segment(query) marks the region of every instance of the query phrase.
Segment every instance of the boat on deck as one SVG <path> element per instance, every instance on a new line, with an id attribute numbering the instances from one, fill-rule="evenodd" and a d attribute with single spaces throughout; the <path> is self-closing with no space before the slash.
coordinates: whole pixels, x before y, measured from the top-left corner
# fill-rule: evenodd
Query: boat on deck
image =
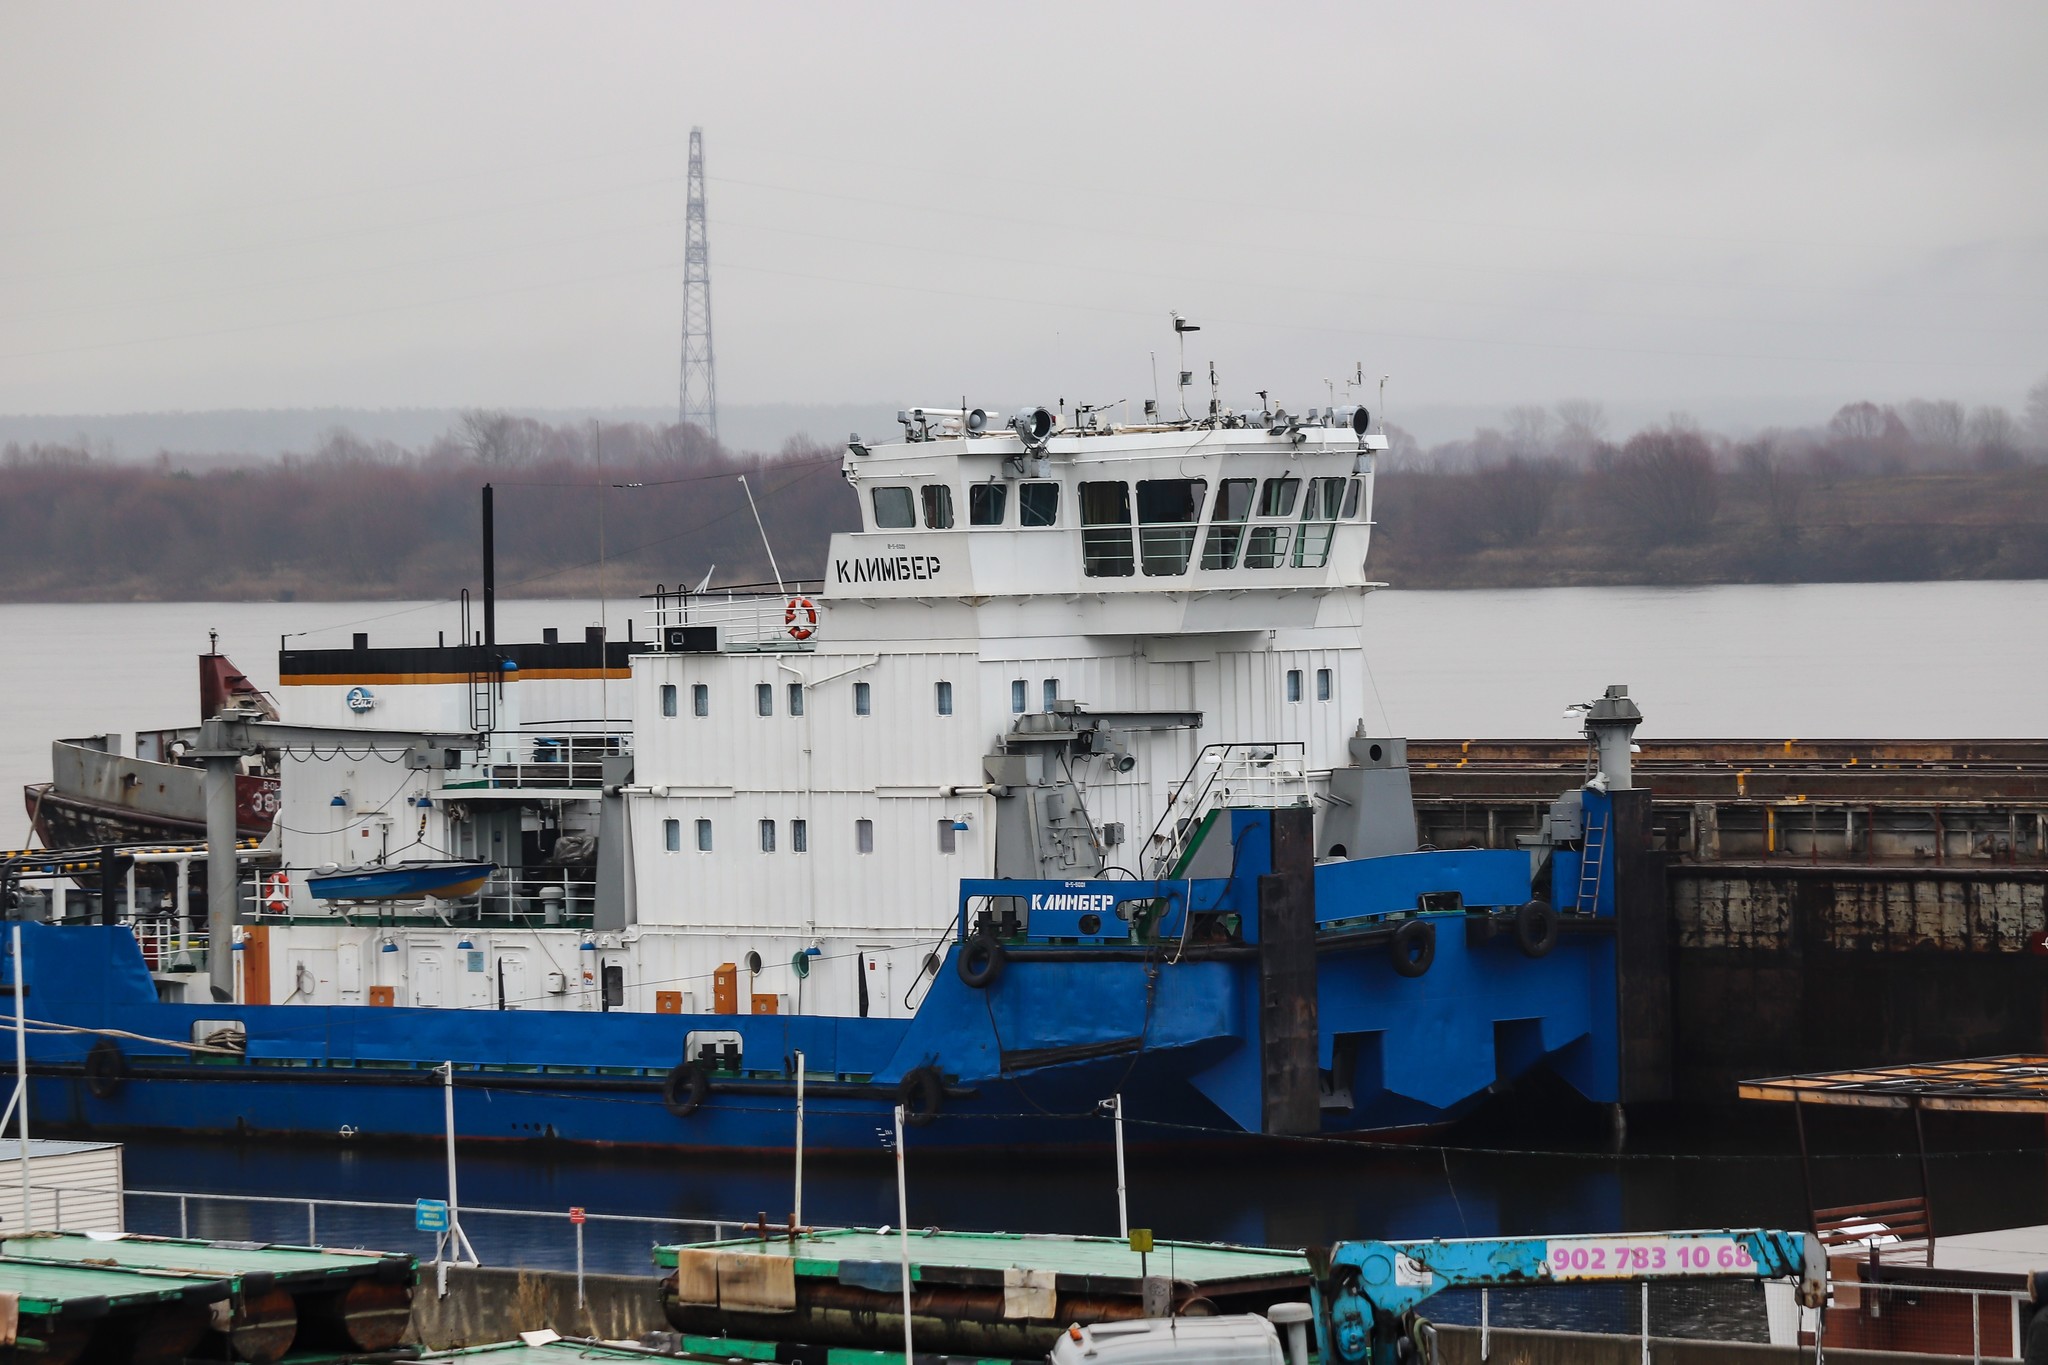
<path id="1" fill-rule="evenodd" d="M 418 860 L 374 865 L 363 870 L 307 877 L 307 889 L 314 900 L 375 902 L 427 898 L 452 899 L 477 895 L 497 868 L 494 863 L 462 860 Z"/>

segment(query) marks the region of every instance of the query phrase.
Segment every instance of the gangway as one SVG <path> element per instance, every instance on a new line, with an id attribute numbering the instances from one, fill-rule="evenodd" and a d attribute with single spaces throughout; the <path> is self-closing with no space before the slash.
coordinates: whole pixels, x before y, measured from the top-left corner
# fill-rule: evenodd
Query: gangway
<path id="1" fill-rule="evenodd" d="M 1623 1284 L 1684 1281 L 1797 1280 L 1801 1305 L 1817 1309 L 1825 1299 L 1827 1266 L 1820 1241 L 1804 1233 L 1749 1228 L 1546 1238 L 1484 1238 L 1394 1242 L 1366 1241 L 1340 1243 L 1331 1251 L 1328 1275 L 1320 1277 L 1312 1293 L 1320 1359 L 1357 1365 L 1436 1364 L 1441 1360 L 1434 1326 L 1418 1310 L 1431 1296 L 1448 1289 L 1524 1288 L 1549 1285 Z"/>

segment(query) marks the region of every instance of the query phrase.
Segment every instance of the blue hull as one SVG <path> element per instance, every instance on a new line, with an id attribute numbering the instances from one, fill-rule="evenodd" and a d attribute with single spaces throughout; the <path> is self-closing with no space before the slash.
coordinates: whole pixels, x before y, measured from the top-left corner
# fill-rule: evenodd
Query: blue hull
<path id="1" fill-rule="evenodd" d="M 959 974 L 957 942 L 914 1019 L 501 1011 L 348 1006 L 169 1005 L 159 1002 L 133 936 L 124 926 L 27 926 L 23 936 L 32 1019 L 110 1033 L 33 1033 L 30 1044 L 36 1123 L 85 1134 L 133 1131 L 426 1139 L 443 1134 L 441 1080 L 430 1068 L 454 1061 L 457 1135 L 468 1140 L 534 1140 L 741 1152 L 783 1152 L 794 1146 L 794 1054 L 807 1059 L 806 1149 L 823 1152 L 879 1151 L 907 1076 L 936 1070 L 944 1089 L 912 1140 L 917 1147 L 1006 1148 L 1100 1144 L 1110 1136 L 1097 1102 L 1120 1092 L 1134 1145 L 1262 1132 L 1261 971 L 1256 941 L 1172 952 L 1056 939 L 1014 945 L 998 981 L 976 989 Z M 1436 957 L 1423 976 L 1399 975 L 1386 951 L 1347 937 L 1377 905 L 1416 905 L 1414 887 L 1463 886 L 1468 906 L 1510 905 L 1529 892 L 1525 855 L 1465 852 L 1364 860 L 1316 868 L 1317 950 L 1314 984 L 1324 1135 L 1398 1136 L 1445 1123 L 1472 1109 L 1496 1085 L 1547 1065 L 1594 1102 L 1617 1098 L 1613 939 L 1602 931 L 1566 934 L 1547 955 L 1532 958 L 1468 913 L 1400 914 L 1433 925 Z M 681 1114 L 671 1076 L 693 1029 L 740 1034 L 745 1070 L 712 1071 L 701 1104 Z M 194 1057 L 138 1037 L 176 1042 L 232 1019 L 246 1030 L 246 1058 Z M 1256 893 L 1259 858 L 1247 856 L 1241 877 L 1183 884 L 1198 907 L 1227 908 Z"/>

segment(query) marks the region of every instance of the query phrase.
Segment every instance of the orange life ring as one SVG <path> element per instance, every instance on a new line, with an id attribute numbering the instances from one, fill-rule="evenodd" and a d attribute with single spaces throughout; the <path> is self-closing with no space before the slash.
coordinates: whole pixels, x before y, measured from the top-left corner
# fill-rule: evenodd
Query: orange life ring
<path id="1" fill-rule="evenodd" d="M 801 641 L 809 638 L 817 631 L 818 613 L 814 603 L 808 598 L 797 596 L 789 599 L 785 613 L 785 625 L 788 633 L 792 638 Z"/>
<path id="2" fill-rule="evenodd" d="M 270 879 L 269 890 L 264 903 L 266 911 L 282 914 L 288 913 L 290 906 L 290 886 L 288 873 L 280 872 Z"/>

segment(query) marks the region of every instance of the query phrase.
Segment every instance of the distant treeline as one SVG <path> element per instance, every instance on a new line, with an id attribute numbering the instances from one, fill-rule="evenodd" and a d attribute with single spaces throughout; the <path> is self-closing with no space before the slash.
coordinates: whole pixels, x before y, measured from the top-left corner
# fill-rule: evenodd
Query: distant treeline
<path id="1" fill-rule="evenodd" d="M 499 591 L 534 597 L 646 592 L 655 584 L 764 583 L 772 572 L 739 479 L 745 475 L 786 578 L 816 577 L 829 532 L 857 524 L 855 501 L 838 473 L 839 449 L 796 439 L 774 456 L 733 454 L 689 426 L 557 424 L 479 410 L 421 450 L 332 431 L 312 452 L 283 454 L 274 464 L 192 473 L 167 454 L 151 465 L 112 464 L 65 443 L 0 446 L 0 596 L 16 601 L 445 598 L 479 585 L 479 487 L 496 487 Z M 1404 587 L 2048 577 L 2048 380 L 2035 388 L 2026 418 L 1939 402 L 1845 405 L 1824 428 L 1767 432 L 1738 442 L 1679 417 L 1615 441 L 1596 402 L 1511 410 L 1503 426 L 1425 451 L 1396 427 L 1381 470 L 1372 574 Z"/>
<path id="2" fill-rule="evenodd" d="M 1424 452 L 1395 434 L 1382 478 L 1372 559 L 1374 577 L 1413 587 L 1495 587 L 1580 584 L 1847 581 L 2048 577 L 2048 379 L 2033 389 L 2025 423 L 2002 410 L 1920 400 L 1894 408 L 1860 401 L 1842 406 L 1824 428 L 1768 431 L 1739 442 L 1704 430 L 1683 416 L 1612 442 L 1599 404 L 1583 401 L 1512 410 L 1504 427 Z"/>
<path id="3" fill-rule="evenodd" d="M 191 473 L 167 456 L 152 465 L 106 464 L 69 445 L 0 446 L 0 594 L 11 600 L 187 600 L 445 598 L 480 585 L 480 488 L 494 484 L 498 589 L 504 595 L 537 597 L 643 593 L 657 584 L 697 583 L 714 570 L 719 583 L 766 581 L 770 565 L 739 479 L 747 477 L 784 575 L 816 576 L 825 550 L 818 529 L 852 524 L 855 502 L 838 473 L 840 452 L 795 440 L 774 456 L 732 455 L 692 427 L 549 425 L 500 413 L 472 412 L 455 429 L 420 452 L 334 430 L 311 454 L 287 454 L 271 465 Z"/>

